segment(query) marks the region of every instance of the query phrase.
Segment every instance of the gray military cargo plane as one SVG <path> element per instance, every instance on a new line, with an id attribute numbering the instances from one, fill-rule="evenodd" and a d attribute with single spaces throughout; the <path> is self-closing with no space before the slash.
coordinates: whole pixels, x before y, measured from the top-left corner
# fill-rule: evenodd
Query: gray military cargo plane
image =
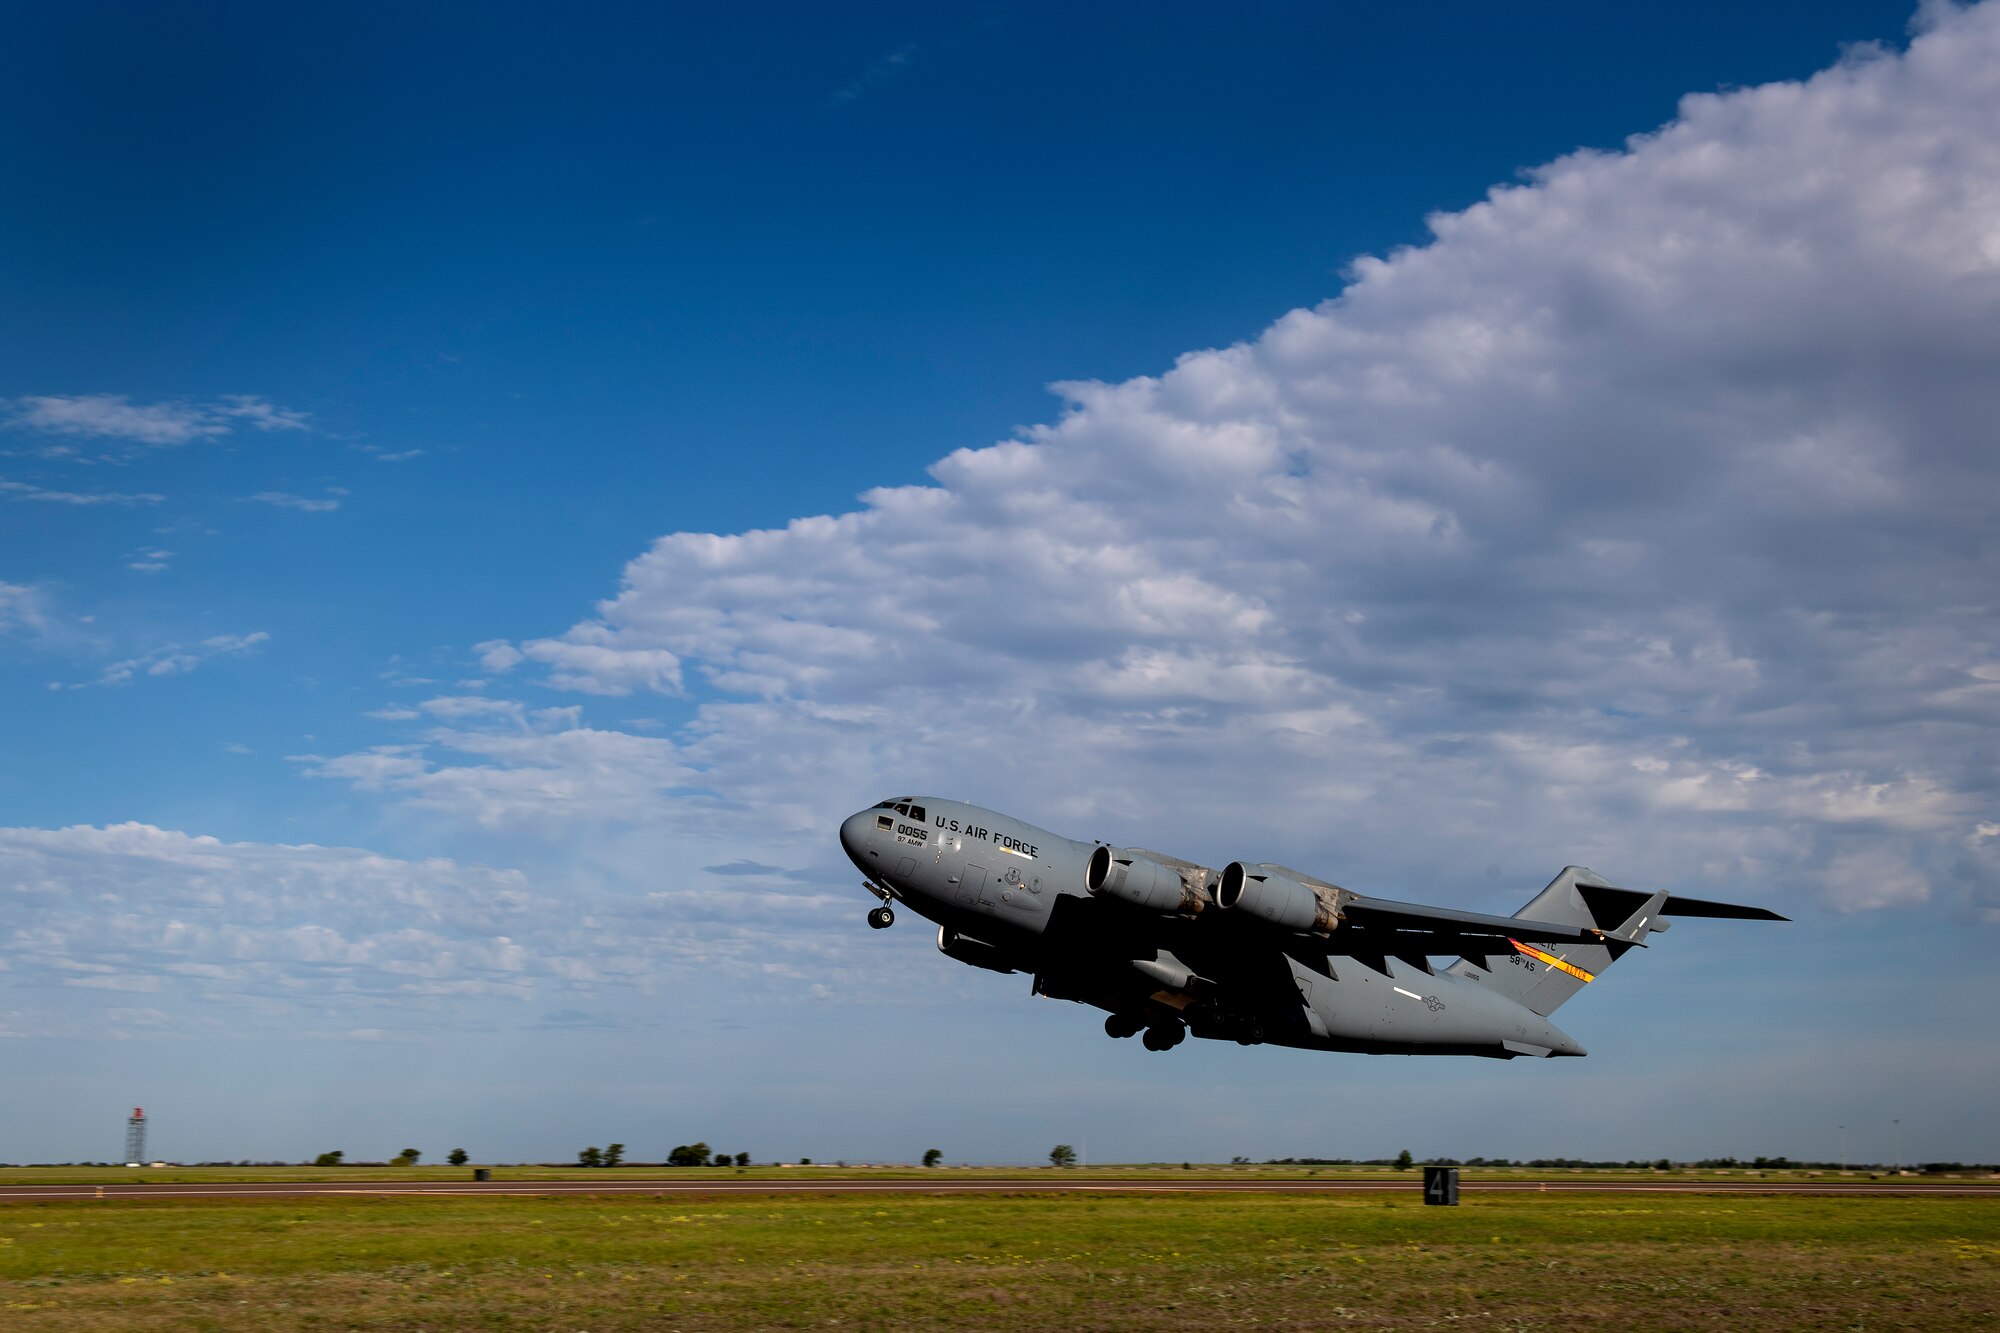
<path id="1" fill-rule="evenodd" d="M 1570 866 L 1514 916 L 1502 917 L 1368 897 L 1277 864 L 1233 862 L 1219 871 L 1148 850 L 1079 842 L 972 805 L 932 797 L 888 799 L 843 821 L 839 840 L 882 903 L 867 914 L 876 929 L 894 923 L 893 900 L 939 923 L 938 948 L 952 959 L 1001 973 L 1032 973 L 1034 993 L 1107 1009 L 1106 1033 L 1121 1038 L 1142 1033 L 1149 1050 L 1170 1050 L 1188 1036 L 1359 1053 L 1550 1057 L 1587 1053 L 1548 1016 L 1619 957 L 1681 917 L 1786 920 L 1770 910 L 1619 887 L 1583 867 Z"/>

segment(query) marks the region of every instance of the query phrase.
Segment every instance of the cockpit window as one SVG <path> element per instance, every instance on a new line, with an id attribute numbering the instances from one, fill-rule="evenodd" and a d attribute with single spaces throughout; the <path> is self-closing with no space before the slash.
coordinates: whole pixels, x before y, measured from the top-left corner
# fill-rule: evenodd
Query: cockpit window
<path id="1" fill-rule="evenodd" d="M 912 804 L 909 808 L 908 812 L 911 819 L 920 824 L 926 820 L 926 813 L 923 806 Z"/>
<path id="2" fill-rule="evenodd" d="M 878 803 L 874 808 L 881 809 L 894 809 L 896 803 L 892 800 L 886 800 Z"/>
<path id="3" fill-rule="evenodd" d="M 911 814 L 911 808 L 907 802 L 898 802 L 893 807 L 897 813 L 907 816 Z"/>

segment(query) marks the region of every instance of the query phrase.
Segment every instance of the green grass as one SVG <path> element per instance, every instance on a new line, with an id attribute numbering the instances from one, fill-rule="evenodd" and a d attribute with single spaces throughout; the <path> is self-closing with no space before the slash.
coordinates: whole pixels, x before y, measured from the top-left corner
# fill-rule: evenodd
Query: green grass
<path id="1" fill-rule="evenodd" d="M 1084 1196 L 652 1198 L 418 1198 L 0 1204 L 0 1327 L 8 1330 L 462 1328 L 573 1329 L 885 1327 L 1034 1329 L 1408 1326 L 1823 1329 L 1966 1328 L 2000 1325 L 2000 1199 L 1534 1195 L 1475 1198 L 1452 1210 L 1374 1196 Z"/>

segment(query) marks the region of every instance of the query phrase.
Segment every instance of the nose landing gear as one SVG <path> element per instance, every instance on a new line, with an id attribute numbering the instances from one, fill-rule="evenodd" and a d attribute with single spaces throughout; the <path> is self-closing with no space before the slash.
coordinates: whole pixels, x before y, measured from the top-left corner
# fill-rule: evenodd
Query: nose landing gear
<path id="1" fill-rule="evenodd" d="M 893 924 L 895 917 L 890 905 L 893 900 L 889 891 L 872 880 L 864 881 L 863 887 L 880 901 L 880 905 L 868 912 L 866 917 L 869 927 L 876 929 L 884 929 Z"/>

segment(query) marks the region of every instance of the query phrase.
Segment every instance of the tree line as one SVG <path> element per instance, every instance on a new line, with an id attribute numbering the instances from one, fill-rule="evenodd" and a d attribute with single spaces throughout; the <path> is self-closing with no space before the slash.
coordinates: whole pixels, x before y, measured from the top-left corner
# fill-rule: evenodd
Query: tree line
<path id="1" fill-rule="evenodd" d="M 1679 1170 L 1712 1170 L 1891 1171 L 1895 1168 L 1883 1163 L 1794 1160 L 1784 1156 L 1759 1156 L 1746 1160 L 1726 1156 L 1679 1162 L 1664 1157 L 1650 1160 L 1602 1160 L 1555 1157 L 1530 1159 L 1433 1157 L 1418 1162 L 1406 1149 L 1395 1158 L 1354 1159 L 1350 1158 L 1296 1157 L 1265 1159 L 1264 1165 L 1303 1166 L 1391 1166 L 1406 1170 L 1415 1165 L 1505 1168 L 1674 1171 Z M 1906 1169 L 1927 1174 L 2000 1171 L 2000 1166 L 1951 1162 L 1935 1162 L 1909 1165 Z M 1235 1164 L 1247 1164 L 1248 1158 L 1238 1158 Z"/>
<path id="2" fill-rule="evenodd" d="M 312 1164 L 319 1167 L 356 1166 L 384 1166 L 407 1167 L 418 1165 L 423 1153 L 417 1148 L 405 1148 L 398 1155 L 386 1162 L 348 1162 L 342 1149 L 319 1153 Z M 464 1166 L 470 1159 L 464 1148 L 454 1148 L 445 1158 L 453 1166 Z"/>
<path id="3" fill-rule="evenodd" d="M 658 1165 L 677 1167 L 749 1167 L 752 1160 L 748 1152 L 732 1153 L 712 1150 L 706 1142 L 698 1142 L 674 1146 L 663 1163 L 628 1162 L 625 1157 L 626 1145 L 615 1141 L 603 1147 L 588 1146 L 577 1153 L 577 1165 L 588 1168 Z M 417 1148 L 406 1148 L 394 1158 L 383 1162 L 349 1162 L 341 1149 L 318 1154 L 313 1164 L 320 1167 L 358 1166 L 387 1166 L 406 1167 L 418 1165 L 423 1155 Z M 1076 1153 L 1067 1145 L 1058 1145 L 1049 1155 L 1053 1166 L 1075 1165 Z M 939 1148 L 929 1148 L 922 1154 L 922 1165 L 928 1169 L 940 1165 L 943 1155 Z M 454 1148 L 445 1160 L 454 1166 L 464 1166 L 471 1159 L 464 1148 Z M 801 1157 L 798 1165 L 809 1166 L 813 1164 L 810 1157 Z"/>
<path id="4" fill-rule="evenodd" d="M 1350 1158 L 1294 1157 L 1265 1159 L 1264 1166 L 1386 1166 L 1407 1170 L 1417 1165 L 1505 1168 L 1627 1170 L 1734 1169 L 1831 1171 L 1844 1170 L 1887 1170 L 1880 1164 L 1791 1160 L 1785 1156 L 1759 1157 L 1746 1161 L 1727 1156 L 1680 1163 L 1664 1158 L 1649 1160 L 1600 1160 L 1561 1158 L 1507 1159 L 1434 1157 L 1418 1162 L 1406 1148 L 1393 1158 L 1354 1159 Z M 749 1167 L 751 1154 L 714 1151 L 705 1141 L 674 1146 L 663 1163 L 626 1162 L 624 1143 L 585 1147 L 577 1153 L 577 1165 L 588 1168 L 653 1165 L 676 1167 Z M 348 1162 L 340 1149 L 319 1154 L 313 1164 L 318 1167 L 361 1166 L 412 1167 L 424 1156 L 417 1148 L 406 1148 L 387 1162 Z M 1910 1169 L 1929 1174 L 2000 1170 L 1992 1165 L 1935 1162 L 1912 1165 Z M 1077 1166 L 1078 1154 L 1070 1144 L 1056 1144 L 1047 1157 L 1056 1169 Z M 470 1160 L 466 1149 L 454 1148 L 444 1159 L 453 1166 L 463 1166 Z M 923 1167 L 938 1167 L 944 1154 L 932 1147 L 922 1154 Z M 1249 1157 L 1232 1157 L 1231 1165 L 1249 1165 Z M 811 1158 L 800 1158 L 800 1166 L 812 1165 Z"/>

